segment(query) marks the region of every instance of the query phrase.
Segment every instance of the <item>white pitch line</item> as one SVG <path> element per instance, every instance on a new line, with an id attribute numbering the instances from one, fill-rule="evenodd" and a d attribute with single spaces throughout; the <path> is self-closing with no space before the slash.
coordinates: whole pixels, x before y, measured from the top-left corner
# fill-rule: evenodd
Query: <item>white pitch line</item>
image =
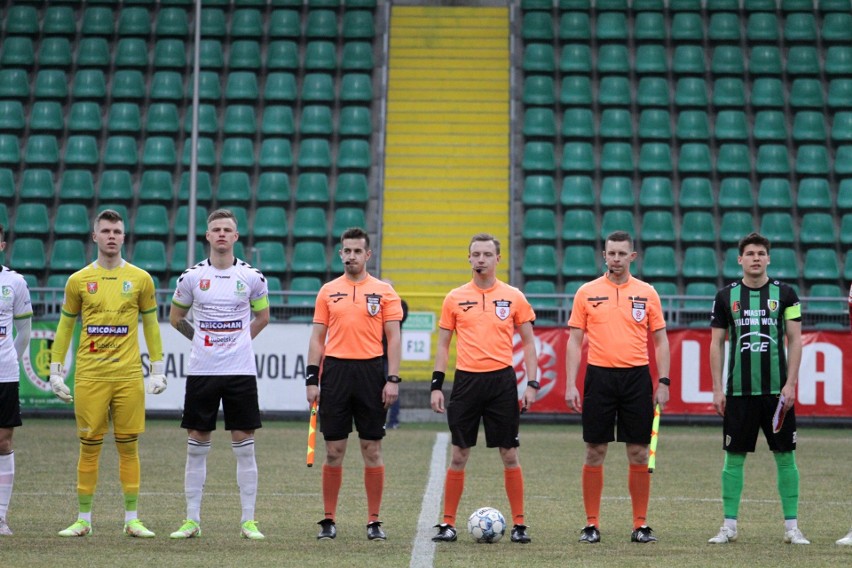
<path id="1" fill-rule="evenodd" d="M 440 511 L 441 498 L 443 490 L 443 479 L 446 466 L 446 455 L 449 439 L 449 433 L 438 433 L 433 448 L 429 476 L 423 498 L 411 555 L 410 568 L 432 568 L 435 549 L 435 544 L 431 540 L 430 530 L 433 526 Z"/>

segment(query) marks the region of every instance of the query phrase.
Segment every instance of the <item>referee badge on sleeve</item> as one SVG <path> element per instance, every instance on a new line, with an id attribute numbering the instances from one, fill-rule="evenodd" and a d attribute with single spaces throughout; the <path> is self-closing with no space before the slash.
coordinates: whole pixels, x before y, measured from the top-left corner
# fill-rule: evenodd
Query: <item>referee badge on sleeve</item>
<path id="1" fill-rule="evenodd" d="M 645 302 L 632 301 L 632 313 L 633 319 L 637 322 L 642 322 L 646 316 Z"/>
<path id="2" fill-rule="evenodd" d="M 505 320 L 510 316 L 510 311 L 511 301 L 501 300 L 494 300 L 495 308 L 495 312 L 497 316 L 500 320 Z"/>
<path id="3" fill-rule="evenodd" d="M 375 316 L 379 314 L 381 310 L 381 296 L 377 294 L 367 294 L 366 297 L 366 305 L 367 311 L 370 316 Z"/>

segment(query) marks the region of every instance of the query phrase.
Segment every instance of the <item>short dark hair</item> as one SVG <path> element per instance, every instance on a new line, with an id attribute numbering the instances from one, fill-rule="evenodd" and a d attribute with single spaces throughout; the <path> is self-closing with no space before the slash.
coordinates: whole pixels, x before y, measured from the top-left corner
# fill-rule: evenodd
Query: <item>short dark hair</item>
<path id="1" fill-rule="evenodd" d="M 219 219 L 231 219 L 235 225 L 237 224 L 236 215 L 230 210 L 221 208 L 213 211 L 209 214 L 207 220 L 207 224 Z"/>
<path id="2" fill-rule="evenodd" d="M 629 233 L 625 231 L 618 230 L 611 233 L 607 236 L 604 243 L 606 249 L 606 242 L 627 242 L 632 251 L 634 247 L 633 239 Z"/>
<path id="3" fill-rule="evenodd" d="M 741 257 L 746 246 L 753 245 L 763 246 L 769 254 L 771 246 L 769 239 L 762 235 L 756 232 L 752 232 L 741 239 L 738 244 L 738 252 Z"/>
<path id="4" fill-rule="evenodd" d="M 93 231 L 97 230 L 98 223 L 102 220 L 115 223 L 119 222 L 124 223 L 124 221 L 120 213 L 112 209 L 105 209 L 97 215 L 93 224 Z"/>
<path id="5" fill-rule="evenodd" d="M 343 232 L 340 241 L 342 245 L 344 240 L 351 239 L 363 239 L 365 242 L 365 248 L 369 250 L 370 248 L 370 239 L 368 233 L 360 227 L 350 227 Z"/>
<path id="6" fill-rule="evenodd" d="M 496 254 L 499 255 L 501 250 L 501 245 L 499 240 L 495 238 L 491 233 L 483 233 L 474 234 L 470 241 L 469 246 L 469 252 L 471 245 L 475 242 L 487 242 L 492 241 L 495 245 L 496 250 Z"/>

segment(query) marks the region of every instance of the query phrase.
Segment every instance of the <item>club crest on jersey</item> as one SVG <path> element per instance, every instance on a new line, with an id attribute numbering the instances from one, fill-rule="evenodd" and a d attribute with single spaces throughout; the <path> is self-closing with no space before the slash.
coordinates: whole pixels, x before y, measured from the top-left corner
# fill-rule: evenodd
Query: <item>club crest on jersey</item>
<path id="1" fill-rule="evenodd" d="M 367 294 L 366 297 L 366 305 L 367 311 L 370 316 L 375 316 L 379 314 L 381 310 L 381 296 L 376 294 Z"/>
<path id="2" fill-rule="evenodd" d="M 740 301 L 734 301 L 732 305 L 732 312 L 737 313 L 740 311 L 741 306 Z"/>
<path id="3" fill-rule="evenodd" d="M 237 280 L 235 286 L 236 287 L 234 295 L 237 297 L 245 297 L 247 293 L 246 288 L 246 284 L 239 280 Z"/>
<path id="4" fill-rule="evenodd" d="M 768 299 L 767 302 L 768 309 L 772 312 L 776 312 L 778 310 L 779 306 L 779 301 L 774 299 Z"/>
<path id="5" fill-rule="evenodd" d="M 495 308 L 495 313 L 497 317 L 501 320 L 505 320 L 510 316 L 510 311 L 511 301 L 503 300 L 494 300 Z"/>
<path id="6" fill-rule="evenodd" d="M 122 293 L 126 294 L 131 292 L 132 290 L 132 282 L 124 280 L 122 284 Z"/>
<path id="7" fill-rule="evenodd" d="M 209 290 L 211 281 L 210 279 L 201 279 L 199 283 L 199 287 L 201 291 L 205 291 Z"/>
<path id="8" fill-rule="evenodd" d="M 87 282 L 87 291 L 89 294 L 93 294 L 97 293 L 98 289 L 98 283 L 96 282 Z"/>
<path id="9" fill-rule="evenodd" d="M 646 306 L 645 302 L 632 301 L 632 309 L 631 311 L 633 319 L 637 322 L 641 322 L 644 320 L 646 313 Z"/>
<path id="10" fill-rule="evenodd" d="M 2 292 L 1 292 L 3 297 L 8 297 L 12 295 L 12 288 L 13 287 L 4 285 L 3 287 L 2 285 Z"/>

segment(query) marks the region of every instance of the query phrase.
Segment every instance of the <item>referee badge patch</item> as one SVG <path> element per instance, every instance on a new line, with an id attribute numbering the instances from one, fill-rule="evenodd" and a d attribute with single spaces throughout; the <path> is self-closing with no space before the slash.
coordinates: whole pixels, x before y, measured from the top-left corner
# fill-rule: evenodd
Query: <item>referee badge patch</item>
<path id="1" fill-rule="evenodd" d="M 632 301 L 632 308 L 631 312 L 634 320 L 637 322 L 641 322 L 644 320 L 646 313 L 645 302 Z"/>
<path id="2" fill-rule="evenodd" d="M 510 316 L 510 311 L 511 301 L 501 300 L 494 300 L 495 308 L 495 312 L 497 316 L 500 320 L 505 320 Z"/>
<path id="3" fill-rule="evenodd" d="M 366 302 L 367 311 L 370 316 L 375 316 L 379 314 L 381 309 L 381 296 L 377 294 L 367 294 L 366 297 Z"/>

